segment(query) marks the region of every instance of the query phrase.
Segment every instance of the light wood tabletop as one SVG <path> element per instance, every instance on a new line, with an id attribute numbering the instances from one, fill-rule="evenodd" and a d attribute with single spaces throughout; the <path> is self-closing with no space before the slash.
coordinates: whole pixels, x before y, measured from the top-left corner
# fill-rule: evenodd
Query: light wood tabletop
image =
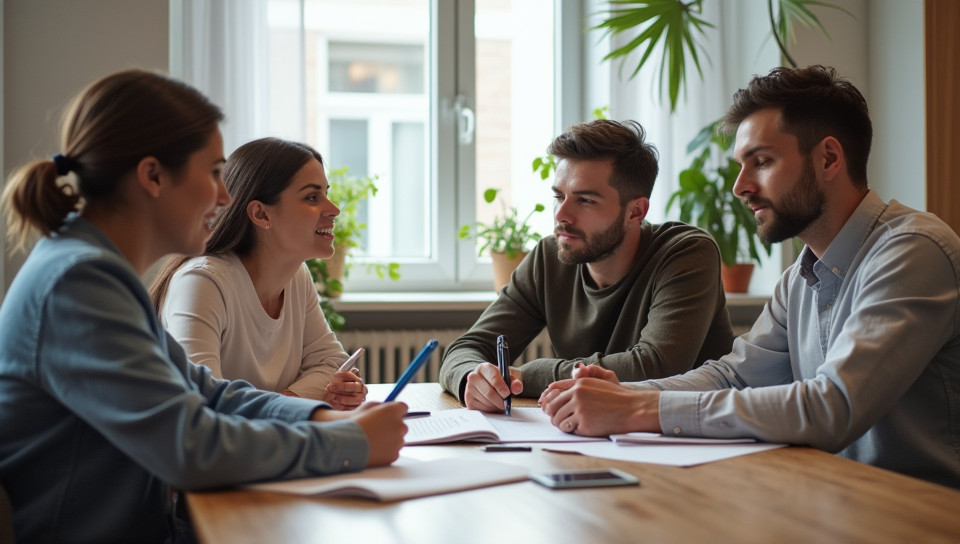
<path id="1" fill-rule="evenodd" d="M 913 542 L 960 542 L 960 492 L 944 487 L 844 459 L 810 448 L 788 447 L 685 468 L 544 452 L 484 453 L 474 444 L 405 447 L 401 455 L 427 460 L 448 457 L 492 459 L 521 464 L 533 470 L 615 467 L 639 477 L 640 487 L 551 490 L 529 481 L 390 503 L 348 498 L 310 498 L 241 490 L 188 493 L 187 502 L 198 535 L 204 544 L 340 542 L 346 544 L 389 543 L 471 543 L 726 542 L 748 543 Z M 398 398 L 415 410 L 442 410 L 460 405 L 437 384 L 410 384 Z M 372 386 L 370 399 L 385 398 L 389 386 Z M 532 405 L 532 400 L 516 399 L 515 406 Z"/>

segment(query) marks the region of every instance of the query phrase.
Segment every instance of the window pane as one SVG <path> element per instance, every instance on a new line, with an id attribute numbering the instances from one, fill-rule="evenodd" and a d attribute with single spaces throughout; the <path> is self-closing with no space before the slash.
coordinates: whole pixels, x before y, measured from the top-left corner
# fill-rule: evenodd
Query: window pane
<path id="1" fill-rule="evenodd" d="M 487 188 L 498 188 L 507 206 L 516 206 L 521 217 L 525 217 L 538 202 L 547 205 L 547 211 L 535 215 L 531 221 L 544 236 L 552 231 L 552 217 L 549 211 L 551 194 L 548 181 L 543 181 L 530 169 L 533 159 L 544 154 L 547 146 L 555 135 L 554 118 L 555 112 L 553 3 L 542 0 L 477 0 L 475 20 L 476 48 L 477 157 L 476 214 L 479 221 L 488 222 L 502 212 L 499 203 L 487 204 L 481 196 Z"/>
<path id="2" fill-rule="evenodd" d="M 348 167 L 348 176 L 361 178 L 367 176 L 368 154 L 368 123 L 364 120 L 354 120 L 330 119 L 330 133 L 337 136 L 329 141 L 330 157 L 337 157 L 337 168 Z M 362 233 L 359 247 L 352 250 L 360 254 L 366 254 L 369 247 L 369 229 Z M 369 202 L 365 201 L 359 206 L 358 221 L 362 223 L 368 223 L 369 213 Z M 329 162 L 329 158 L 324 159 Z"/>
<path id="3" fill-rule="evenodd" d="M 429 174 L 428 130 L 430 115 L 429 88 L 430 2 L 426 0 L 306 0 L 304 7 L 305 74 L 306 90 L 306 140 L 323 151 L 331 169 L 347 166 L 351 176 L 375 176 L 378 192 L 363 205 L 363 220 L 368 226 L 362 245 L 352 256 L 362 260 L 393 261 L 401 258 L 430 260 L 434 222 L 434 185 Z M 362 280 L 364 267 L 355 267 L 350 281 Z"/>
<path id="4" fill-rule="evenodd" d="M 538 203 L 550 204 L 551 191 L 529 167 L 554 136 L 554 0 L 302 0 L 270 0 L 271 61 L 284 70 L 271 69 L 271 130 L 308 142 L 323 154 L 329 170 L 348 166 L 350 175 L 375 177 L 379 193 L 367 201 L 362 213 L 369 229 L 353 259 L 363 262 L 400 262 L 402 281 L 384 283 L 362 265 L 351 269 L 350 290 L 487 288 L 491 268 L 485 256 L 479 259 L 472 241 L 461 241 L 457 236 L 460 226 L 490 219 L 501 210 L 500 202 L 491 206 L 481 200 L 484 189 L 499 188 L 506 203 L 525 215 Z M 544 235 L 552 229 L 549 211 L 534 219 L 535 228 Z M 286 65 L 303 66 L 298 75 Z M 474 119 L 475 132 L 465 131 Z"/>
<path id="5" fill-rule="evenodd" d="M 329 42 L 329 91 L 334 92 L 405 93 L 423 93 L 424 61 L 423 46 L 417 45 Z"/>
<path id="6" fill-rule="evenodd" d="M 425 126 L 421 123 L 399 122 L 393 124 L 393 151 L 392 172 L 394 183 L 393 206 L 394 214 L 391 228 L 393 257 L 415 257 L 424 258 L 429 256 L 430 238 L 430 195 L 426 181 L 428 175 L 423 157 L 426 151 Z M 379 237 L 384 231 L 377 231 Z"/>

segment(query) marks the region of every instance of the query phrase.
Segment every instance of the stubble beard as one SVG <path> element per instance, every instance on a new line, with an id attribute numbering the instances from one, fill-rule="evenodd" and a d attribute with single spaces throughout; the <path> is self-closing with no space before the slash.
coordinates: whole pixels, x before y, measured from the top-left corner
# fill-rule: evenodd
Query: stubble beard
<path id="1" fill-rule="evenodd" d="M 763 242 L 769 244 L 781 242 L 799 235 L 823 214 L 826 198 L 822 190 L 817 187 L 815 174 L 813 168 L 812 159 L 806 157 L 798 182 L 777 206 L 767 199 L 752 198 L 747 200 L 746 204 L 761 203 L 767 208 L 769 219 L 763 222 L 757 219 L 757 234 Z"/>
<path id="2" fill-rule="evenodd" d="M 622 205 L 620 214 L 608 228 L 591 236 L 587 237 L 580 231 L 568 228 L 559 223 L 555 228 L 555 234 L 565 231 L 579 236 L 586 241 L 584 247 L 578 250 L 572 250 L 563 243 L 558 243 L 558 258 L 563 264 L 574 265 L 598 262 L 614 254 L 622 244 L 626 234 L 626 228 L 624 223 L 626 207 Z"/>

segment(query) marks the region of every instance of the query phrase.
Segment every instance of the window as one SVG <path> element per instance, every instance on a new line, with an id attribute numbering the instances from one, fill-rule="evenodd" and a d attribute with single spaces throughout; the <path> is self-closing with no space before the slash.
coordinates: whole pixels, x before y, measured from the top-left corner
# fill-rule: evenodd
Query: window
<path id="1" fill-rule="evenodd" d="M 563 121 L 557 120 L 558 102 L 555 47 L 561 3 L 548 0 L 266 0 L 268 88 L 268 133 L 298 139 L 317 147 L 327 160 L 328 169 L 347 166 L 351 175 L 377 177 L 378 195 L 367 202 L 364 212 L 369 231 L 359 251 L 353 251 L 348 290 L 419 290 L 490 289 L 491 273 L 488 258 L 477 256 L 475 241 L 457 239 L 460 225 L 489 220 L 500 211 L 500 203 L 488 204 L 480 196 L 486 188 L 500 188 L 505 204 L 525 211 L 550 202 L 550 187 L 531 170 L 531 161 L 542 154 Z M 366 262 L 400 262 L 402 279 L 397 283 L 378 279 L 362 265 Z M 547 211 L 535 219 L 538 231 L 545 235 L 552 231 L 552 218 Z"/>

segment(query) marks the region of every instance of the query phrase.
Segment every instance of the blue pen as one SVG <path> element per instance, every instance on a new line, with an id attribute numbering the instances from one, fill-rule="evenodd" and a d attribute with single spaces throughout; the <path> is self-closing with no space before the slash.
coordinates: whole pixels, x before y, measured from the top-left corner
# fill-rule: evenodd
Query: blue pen
<path id="1" fill-rule="evenodd" d="M 507 384 L 508 390 L 511 386 L 511 377 L 509 369 L 510 362 L 509 348 L 506 339 L 504 335 L 499 335 L 497 339 L 497 360 L 499 370 L 504 381 Z M 512 394 L 508 393 L 507 397 L 504 398 L 504 409 L 507 416 L 511 415 Z"/>
<path id="2" fill-rule="evenodd" d="M 389 402 L 395 400 L 396 398 L 407 384 L 427 361 L 432 353 L 438 347 L 438 341 L 435 339 L 430 339 L 424 347 L 406 369 L 397 382 L 394 388 L 386 398 L 384 402 Z"/>

